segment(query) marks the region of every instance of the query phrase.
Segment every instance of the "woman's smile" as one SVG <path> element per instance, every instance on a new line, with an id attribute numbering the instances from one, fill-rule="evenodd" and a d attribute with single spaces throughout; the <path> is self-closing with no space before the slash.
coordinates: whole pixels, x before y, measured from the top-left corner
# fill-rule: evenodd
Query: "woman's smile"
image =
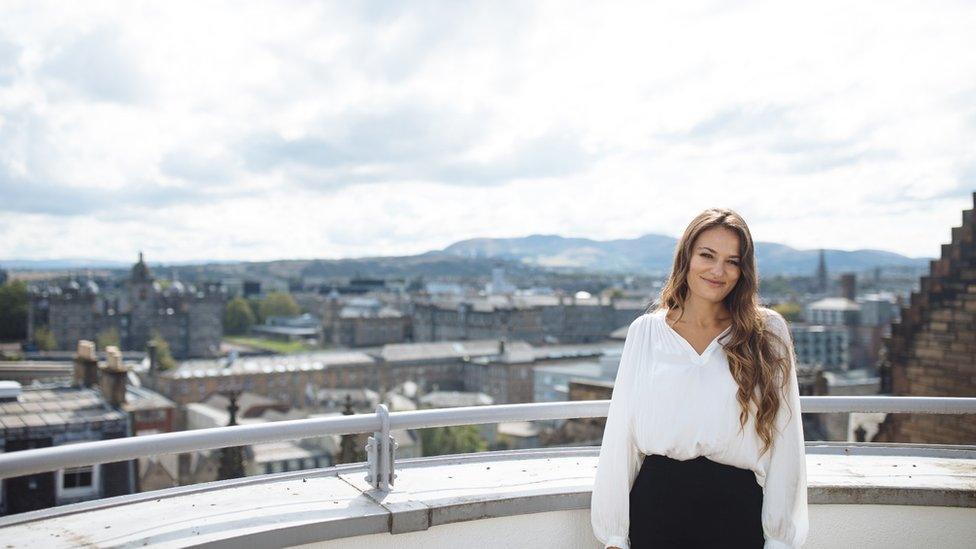
<path id="1" fill-rule="evenodd" d="M 718 288 L 724 285 L 724 282 L 718 282 L 705 278 L 703 278 L 711 287 Z"/>

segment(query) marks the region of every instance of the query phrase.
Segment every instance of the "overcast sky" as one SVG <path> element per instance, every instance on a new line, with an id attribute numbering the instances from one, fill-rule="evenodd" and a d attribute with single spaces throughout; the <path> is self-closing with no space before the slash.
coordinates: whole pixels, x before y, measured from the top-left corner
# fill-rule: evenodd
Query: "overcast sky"
<path id="1" fill-rule="evenodd" d="M 85 257 L 131 261 L 142 248 L 150 261 L 349 257 L 419 253 L 471 237 L 509 237 L 540 233 L 607 239 L 659 233 L 678 237 L 692 217 L 709 206 L 733 207 L 745 217 L 756 240 L 780 242 L 800 248 L 885 249 L 913 256 L 937 256 L 976 190 L 976 6 L 973 2 L 787 3 L 592 2 L 119 2 L 7 2 L 0 6 L 0 260 Z"/>

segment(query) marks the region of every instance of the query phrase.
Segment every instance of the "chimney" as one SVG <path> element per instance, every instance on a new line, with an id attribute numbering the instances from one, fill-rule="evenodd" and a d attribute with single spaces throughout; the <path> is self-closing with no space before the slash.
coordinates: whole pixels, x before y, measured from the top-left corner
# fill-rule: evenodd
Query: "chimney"
<path id="1" fill-rule="evenodd" d="M 155 341 L 151 340 L 147 343 L 147 352 L 149 360 L 149 370 L 150 376 L 155 376 L 158 372 L 158 362 L 157 345 Z"/>
<path id="2" fill-rule="evenodd" d="M 98 383 L 98 364 L 95 352 L 95 343 L 87 340 L 78 340 L 77 352 L 74 361 L 74 367 L 73 384 L 78 387 L 85 388 L 95 387 Z"/>
<path id="3" fill-rule="evenodd" d="M 110 405 L 116 408 L 120 408 L 126 401 L 127 370 L 123 362 L 122 355 L 118 348 L 114 346 L 110 346 L 106 348 L 107 361 L 104 370 L 104 375 L 102 379 L 102 393 Z"/>

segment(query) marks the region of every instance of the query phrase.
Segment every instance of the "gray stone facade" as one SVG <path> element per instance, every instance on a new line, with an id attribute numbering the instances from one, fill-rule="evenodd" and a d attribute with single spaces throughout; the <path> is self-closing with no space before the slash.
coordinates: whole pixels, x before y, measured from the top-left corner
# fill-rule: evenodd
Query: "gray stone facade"
<path id="1" fill-rule="evenodd" d="M 521 296 L 512 298 L 493 296 L 486 299 L 442 300 L 419 300 L 413 304 L 411 317 L 414 341 L 473 340 L 477 339 L 504 338 L 527 341 L 532 344 L 559 343 L 586 343 L 604 341 L 612 331 L 628 324 L 643 312 L 643 303 L 600 297 L 578 298 L 571 296 Z"/>
<path id="2" fill-rule="evenodd" d="M 140 254 L 139 260 L 133 267 L 129 276 L 119 290 L 104 290 L 92 281 L 81 283 L 73 281 L 63 285 L 31 288 L 27 338 L 33 341 L 35 329 L 44 325 L 49 328 L 55 340 L 56 349 L 64 350 L 73 349 L 78 340 L 96 340 L 99 335 L 113 329 L 117 331 L 122 350 L 144 350 L 153 333 L 158 333 L 168 342 L 172 355 L 177 358 L 218 356 L 223 332 L 223 317 L 225 294 L 217 283 L 194 286 L 171 280 L 166 287 L 155 279 Z"/>
<path id="3" fill-rule="evenodd" d="M 18 397 L 0 403 L 0 453 L 127 437 L 131 429 L 128 414 L 108 404 L 99 390 L 88 387 L 43 387 L 26 387 Z M 132 493 L 134 488 L 130 462 L 113 462 L 4 479 L 1 484 L 0 515 L 24 512 L 65 504 Z"/>
<path id="4" fill-rule="evenodd" d="M 407 338 L 410 318 L 395 308 L 386 305 L 377 297 L 355 297 L 343 303 L 335 290 L 324 299 L 320 309 L 322 319 L 323 339 L 326 343 L 337 346 L 356 347 L 378 346 L 387 344 L 404 342 Z"/>

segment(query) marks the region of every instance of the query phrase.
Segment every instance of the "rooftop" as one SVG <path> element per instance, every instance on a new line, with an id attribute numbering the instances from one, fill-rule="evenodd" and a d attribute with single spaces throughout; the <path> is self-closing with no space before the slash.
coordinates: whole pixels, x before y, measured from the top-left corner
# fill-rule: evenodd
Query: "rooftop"
<path id="1" fill-rule="evenodd" d="M 110 407 L 102 397 L 100 392 L 93 389 L 65 387 L 32 388 L 28 386 L 23 389 L 17 401 L 4 402 L 0 403 L 0 425 L 4 430 L 4 438 L 22 438 L 32 430 L 54 428 L 63 430 L 70 426 L 96 425 L 106 422 L 120 422 L 124 424 L 127 420 L 126 414 Z"/>
<path id="2" fill-rule="evenodd" d="M 445 408 L 466 406 L 489 405 L 493 404 L 493 399 L 487 394 L 480 392 L 444 391 L 434 391 L 422 396 L 419 401 L 422 406 L 428 406 L 436 408 Z"/>
<path id="3" fill-rule="evenodd" d="M 424 360 L 448 360 L 497 355 L 500 349 L 500 341 L 496 339 L 484 339 L 480 340 L 474 340 L 439 342 L 407 343 L 389 344 L 384 346 L 380 354 L 381 358 L 388 362 L 400 362 Z M 523 351 L 532 352 L 532 347 L 529 343 L 522 341 L 506 341 L 505 346 L 506 352 Z"/>
<path id="4" fill-rule="evenodd" d="M 80 543 L 117 547 L 213 545 L 224 546 L 290 546 L 334 540 L 323 547 L 352 547 L 341 540 L 367 547 L 471 546 L 492 538 L 492 544 L 516 547 L 598 547 L 589 530 L 589 498 L 599 450 L 593 447 L 493 452 L 398 461 L 395 489 L 386 493 L 375 490 L 364 480 L 365 466 L 355 464 L 182 487 L 65 506 L 0 519 L 7 547 L 73 547 Z M 808 547 L 870 546 L 917 546 L 961 547 L 976 534 L 976 451 L 957 447 L 854 447 L 808 444 L 808 496 L 811 506 L 811 531 Z M 850 543 L 853 536 L 863 537 L 865 528 L 875 540 L 873 544 Z M 511 529 L 521 533 L 517 541 L 506 532 Z M 836 515 L 837 504 L 847 520 Z"/>
<path id="5" fill-rule="evenodd" d="M 373 364 L 376 360 L 368 354 L 360 351 L 339 350 L 297 354 L 239 358 L 228 365 L 224 359 L 204 360 L 192 360 L 184 362 L 175 370 L 163 372 L 161 376 L 177 379 L 212 377 L 227 375 L 253 374 L 304 370 L 322 370 L 331 366 L 366 365 Z"/>
<path id="6" fill-rule="evenodd" d="M 575 361 L 571 362 L 543 366 L 539 366 L 533 370 L 538 373 L 559 374 L 573 376 L 592 378 L 602 378 L 606 376 L 604 369 L 599 363 L 592 361 Z"/>
<path id="7" fill-rule="evenodd" d="M 856 302 L 850 299 L 843 297 L 827 297 L 814 302 L 809 305 L 810 308 L 824 310 L 860 310 L 860 305 Z"/>
<path id="8" fill-rule="evenodd" d="M 122 547 L 207 545 L 214 546 L 296 546 L 313 543 L 320 547 L 444 547 L 496 545 L 511 547 L 597 547 L 589 523 L 589 498 L 600 447 L 574 447 L 488 452 L 461 455 L 394 460 L 385 459 L 387 444 L 369 443 L 369 462 L 180 487 L 57 507 L 0 518 L 6 547 L 101 545 Z M 892 443 L 806 442 L 806 457 L 811 526 L 807 547 L 969 547 L 976 536 L 976 446 Z M 86 463 L 118 461 L 144 455 L 372 431 L 376 440 L 386 440 L 385 434 L 411 428 L 582 417 L 605 417 L 609 401 L 560 402 L 423 410 L 390 414 L 380 405 L 375 413 L 163 434 L 0 454 L 0 477 L 11 477 Z M 976 414 L 976 398 L 867 396 L 863 397 L 800 397 L 804 413 L 856 412 Z"/>

